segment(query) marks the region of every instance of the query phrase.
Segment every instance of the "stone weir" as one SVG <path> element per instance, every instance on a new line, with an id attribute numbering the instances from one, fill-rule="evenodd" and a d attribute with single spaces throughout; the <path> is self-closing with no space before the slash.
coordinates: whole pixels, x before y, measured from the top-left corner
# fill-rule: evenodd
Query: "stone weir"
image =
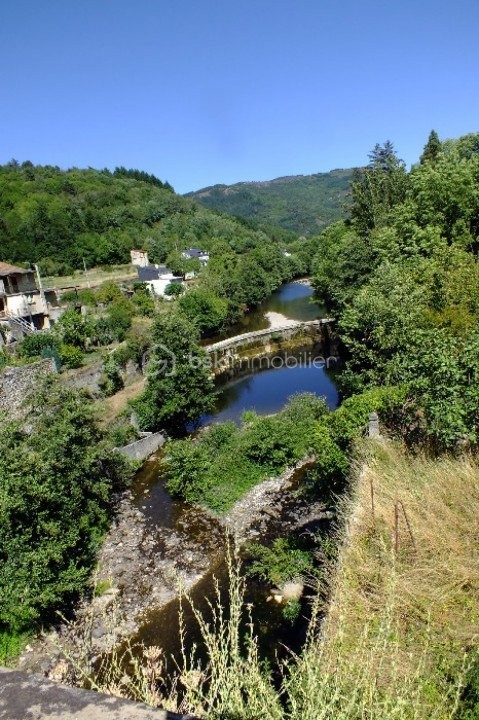
<path id="1" fill-rule="evenodd" d="M 210 359 L 212 371 L 215 378 L 224 380 L 242 373 L 266 368 L 265 362 L 270 362 L 276 358 L 283 364 L 289 356 L 294 357 L 300 348 L 307 350 L 311 357 L 322 357 L 326 361 L 331 358 L 338 359 L 336 336 L 334 330 L 334 318 L 323 318 L 307 322 L 290 320 L 283 325 L 242 334 L 212 344 L 205 347 Z"/>

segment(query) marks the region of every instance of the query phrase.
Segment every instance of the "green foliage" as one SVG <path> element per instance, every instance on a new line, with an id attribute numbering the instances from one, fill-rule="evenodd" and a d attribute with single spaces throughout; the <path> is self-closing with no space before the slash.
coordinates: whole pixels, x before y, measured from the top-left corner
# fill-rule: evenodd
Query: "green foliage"
<path id="1" fill-rule="evenodd" d="M 55 326 L 55 331 L 63 343 L 84 350 L 88 339 L 91 333 L 91 325 L 89 319 L 74 309 L 69 309 L 62 313 Z"/>
<path id="2" fill-rule="evenodd" d="M 479 659 L 477 654 L 470 659 L 466 676 L 464 680 L 457 716 L 458 720 L 475 720 L 479 715 Z"/>
<path id="3" fill-rule="evenodd" d="M 175 195 L 170 185 L 142 171 L 118 168 L 113 172 L 74 168 L 64 171 L 57 167 L 14 165 L 0 166 L 0 243 L 3 259 L 16 263 L 26 261 L 40 263 L 42 274 L 69 274 L 75 268 L 82 268 L 84 259 L 89 267 L 129 262 L 131 248 L 146 247 L 153 262 L 163 262 L 176 248 L 179 254 L 189 246 L 199 246 L 209 250 L 218 239 L 227 243 L 236 253 L 270 241 L 270 234 L 208 210 L 191 200 Z M 186 269 L 197 269 L 197 263 L 192 266 L 187 263 Z"/>
<path id="4" fill-rule="evenodd" d="M 167 182 L 163 182 L 153 174 L 149 174 L 143 171 L 136 169 L 127 169 L 122 166 L 115 168 L 113 175 L 117 177 L 130 178 L 144 182 L 169 191 L 173 192 L 172 186 Z"/>
<path id="5" fill-rule="evenodd" d="M 477 258 L 479 227 L 479 135 L 470 135 L 455 141 L 440 142 L 432 132 L 420 163 L 407 174 L 391 148 L 377 146 L 372 154 L 371 163 L 353 185 L 352 222 L 332 226 L 319 238 L 320 248 L 313 261 L 314 283 L 318 293 L 334 308 L 347 358 L 346 369 L 338 379 L 344 393 L 355 393 L 375 385 L 408 385 L 409 417 L 402 420 L 402 428 L 410 441 L 422 441 L 439 450 L 450 448 L 465 440 L 475 445 L 479 439 L 477 433 L 478 402 L 472 380 L 476 373 L 476 342 L 479 314 L 479 269 Z"/>
<path id="6" fill-rule="evenodd" d="M 44 332 L 42 333 L 36 333 L 24 337 L 21 344 L 20 349 L 22 356 L 29 358 L 41 357 L 47 348 L 58 348 L 59 342 L 57 337 L 52 332 Z"/>
<path id="7" fill-rule="evenodd" d="M 95 294 L 97 302 L 104 303 L 110 303 L 123 297 L 123 294 L 119 286 L 116 282 L 112 280 L 108 280 L 101 285 L 96 291 Z"/>
<path id="8" fill-rule="evenodd" d="M 199 334 L 195 327 L 180 312 L 172 312 L 156 320 L 153 329 L 153 343 L 146 390 L 134 403 L 141 429 L 155 430 L 165 425 L 176 431 L 183 430 L 186 424 L 195 420 L 213 407 L 213 383 L 211 379 L 207 355 L 197 344 Z"/>
<path id="9" fill-rule="evenodd" d="M 108 305 L 107 319 L 108 325 L 114 338 L 120 342 L 124 340 L 127 332 L 131 327 L 134 309 L 134 305 L 129 299 L 122 295 Z"/>
<path id="10" fill-rule="evenodd" d="M 391 143 L 387 141 L 383 146 L 376 145 L 369 157 L 371 162 L 368 167 L 355 171 L 351 188 L 351 204 L 350 211 L 353 222 L 360 234 L 364 235 L 387 224 L 392 209 L 405 200 L 407 185 L 407 177 L 404 162 L 398 158 Z"/>
<path id="11" fill-rule="evenodd" d="M 84 358 L 84 353 L 80 348 L 69 344 L 61 343 L 58 352 L 61 365 L 67 368 L 72 369 L 77 368 L 82 366 Z"/>
<path id="12" fill-rule="evenodd" d="M 207 333 L 219 329 L 225 324 L 228 314 L 229 304 L 227 299 L 219 296 L 203 287 L 186 292 L 179 300 L 179 306 L 187 318 L 198 327 L 201 333 Z"/>
<path id="13" fill-rule="evenodd" d="M 428 162 L 433 163 L 435 162 L 442 148 L 442 146 L 437 133 L 435 130 L 431 130 L 428 140 L 423 150 L 423 152 L 420 158 L 420 163 L 424 164 Z"/>
<path id="14" fill-rule="evenodd" d="M 169 283 L 165 288 L 165 294 L 171 296 L 176 296 L 181 295 L 184 291 L 184 287 L 182 283 L 176 282 L 172 282 L 174 283 Z"/>
<path id="15" fill-rule="evenodd" d="M 105 396 L 111 396 L 123 388 L 124 384 L 121 372 L 121 368 L 116 351 L 107 355 L 103 362 L 103 372 L 99 384 L 101 390 Z"/>
<path id="16" fill-rule="evenodd" d="M 302 578 L 306 574 L 312 573 L 313 567 L 313 557 L 311 552 L 301 549 L 297 539 L 288 536 L 275 539 L 270 547 L 256 543 L 250 543 L 247 548 L 247 555 L 251 561 L 246 570 L 247 574 L 255 576 L 268 583 L 280 587 L 286 582 Z"/>
<path id="17" fill-rule="evenodd" d="M 202 431 L 197 438 L 171 441 L 167 447 L 166 480 L 169 491 L 192 502 L 200 502 L 218 511 L 226 510 L 250 488 L 270 476 L 281 473 L 285 468 L 304 458 L 312 450 L 314 433 L 319 419 L 326 413 L 324 401 L 309 394 L 294 396 L 282 412 L 273 417 L 262 417 L 252 413 L 245 413 L 242 426 L 238 428 L 232 422 L 220 423 Z"/>
<path id="18" fill-rule="evenodd" d="M 81 591 L 88 579 L 102 534 L 107 529 L 111 512 L 110 493 L 122 487 L 129 475 L 125 461 L 111 451 L 93 417 L 91 405 L 86 396 L 67 389 L 59 384 L 49 383 L 34 397 L 32 409 L 24 423 L 3 421 L 0 426 L 0 441 L 2 448 L 0 465 L 0 627 L 7 631 L 19 632 L 51 617 L 51 613 Z"/>
<path id="19" fill-rule="evenodd" d="M 14 667 L 15 661 L 24 649 L 28 642 L 31 636 L 31 633 L 0 629 L 0 665 L 4 667 Z"/>
<path id="20" fill-rule="evenodd" d="M 305 235 L 314 235 L 322 228 L 342 217 L 343 213 L 342 203 L 348 191 L 352 175 L 352 170 L 334 170 L 328 173 L 322 173 L 306 176 L 288 177 L 262 183 L 252 183 L 244 182 L 229 186 L 218 185 L 187 194 L 209 208 L 265 224 L 279 227 Z M 283 241 L 288 238 L 279 234 L 278 239 Z"/>
<path id="21" fill-rule="evenodd" d="M 62 293 L 61 298 L 62 302 L 68 303 L 74 305 L 78 303 L 85 306 L 94 307 L 97 303 L 97 295 L 93 290 L 86 288 L 82 289 L 74 290 L 69 290 Z"/>
<path id="22" fill-rule="evenodd" d="M 131 300 L 135 308 L 135 314 L 145 317 L 153 317 L 155 312 L 155 303 L 149 288 L 146 283 L 138 282 L 133 284 L 134 294 Z"/>

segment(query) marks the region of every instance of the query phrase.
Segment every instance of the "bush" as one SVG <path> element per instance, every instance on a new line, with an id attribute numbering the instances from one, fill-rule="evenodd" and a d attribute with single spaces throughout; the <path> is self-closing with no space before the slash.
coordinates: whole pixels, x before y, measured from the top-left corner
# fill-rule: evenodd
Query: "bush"
<path id="1" fill-rule="evenodd" d="M 275 417 L 262 417 L 250 412 L 244 414 L 242 427 L 238 428 L 231 422 L 216 424 L 209 429 L 203 430 L 197 438 L 170 442 L 167 447 L 166 473 L 168 490 L 193 502 L 200 502 L 218 511 L 224 511 L 252 487 L 273 474 L 282 472 L 285 468 L 304 458 L 312 449 L 318 416 L 325 412 L 324 403 L 308 394 L 292 397 L 285 409 Z"/>
<path id="2" fill-rule="evenodd" d="M 55 332 L 61 339 L 64 344 L 73 346 L 84 350 L 88 339 L 91 334 L 92 328 L 88 319 L 80 313 L 73 309 L 68 309 L 60 317 L 55 326 Z"/>
<path id="3" fill-rule="evenodd" d="M 23 356 L 28 358 L 41 357 L 46 349 L 58 348 L 59 344 L 58 338 L 56 338 L 51 332 L 45 332 L 41 333 L 39 332 L 25 337 L 22 342 L 20 347 L 20 351 Z"/>
<path id="4" fill-rule="evenodd" d="M 84 358 L 84 354 L 80 348 L 71 345 L 65 344 L 61 344 L 59 350 L 59 355 L 61 364 L 67 368 L 72 369 L 80 367 L 83 363 Z"/>
<path id="5" fill-rule="evenodd" d="M 133 313 L 133 308 L 132 303 L 127 299 L 122 296 L 109 305 L 108 316 L 108 324 L 115 338 L 120 342 L 124 341 L 127 331 L 131 328 Z"/>
<path id="6" fill-rule="evenodd" d="M 110 494 L 122 488 L 130 473 L 128 463 L 110 449 L 93 417 L 91 403 L 86 395 L 65 388 L 57 381 L 46 383 L 33 400 L 32 409 L 24 422 L 1 422 L 0 427 L 0 554 L 0 630 L 20 632 L 38 622 L 50 619 L 54 611 L 73 599 L 87 583 L 102 536 L 108 527 L 111 514 Z"/>
<path id="7" fill-rule="evenodd" d="M 106 396 L 111 396 L 123 388 L 124 384 L 120 369 L 120 365 L 116 356 L 116 353 L 110 353 L 103 362 L 103 372 L 99 384 L 102 393 Z"/>
<path id="8" fill-rule="evenodd" d="M 176 282 L 174 283 L 170 283 L 166 286 L 164 291 L 165 295 L 172 296 L 176 296 L 180 295 L 184 292 L 184 288 L 182 284 L 183 283 Z"/>
<path id="9" fill-rule="evenodd" d="M 93 290 L 86 288 L 77 291 L 73 290 L 69 290 L 61 294 L 61 301 L 66 303 L 73 304 L 79 304 L 91 307 L 95 307 L 97 303 L 97 298 L 95 293 Z"/>
<path id="10" fill-rule="evenodd" d="M 247 574 L 255 576 L 270 584 L 280 587 L 286 582 L 299 579 L 313 570 L 313 556 L 311 552 L 301 549 L 296 539 L 291 537 L 283 537 L 274 539 L 271 547 L 256 543 L 251 543 L 248 547 L 247 552 L 251 562 L 247 568 Z"/>

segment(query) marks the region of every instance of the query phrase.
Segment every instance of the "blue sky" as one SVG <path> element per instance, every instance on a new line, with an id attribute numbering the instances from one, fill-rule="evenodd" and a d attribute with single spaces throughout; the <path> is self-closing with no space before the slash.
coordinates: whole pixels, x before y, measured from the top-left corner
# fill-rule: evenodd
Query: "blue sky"
<path id="1" fill-rule="evenodd" d="M 69 167 L 111 167 L 122 165 L 144 169 L 170 181 L 179 193 L 216 183 L 269 179 L 282 175 L 304 174 L 363 164 L 372 145 L 390 138 L 407 163 L 415 162 L 433 126 L 442 138 L 479 130 L 479 2 L 473 0 L 187 0 L 0 0 L 0 163 L 14 158 Z"/>

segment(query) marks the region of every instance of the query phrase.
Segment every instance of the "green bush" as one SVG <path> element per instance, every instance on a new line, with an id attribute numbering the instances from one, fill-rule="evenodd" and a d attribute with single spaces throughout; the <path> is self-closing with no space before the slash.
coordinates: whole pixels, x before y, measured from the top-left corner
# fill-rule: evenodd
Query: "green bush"
<path id="1" fill-rule="evenodd" d="M 69 309 L 62 313 L 55 326 L 55 332 L 61 339 L 64 344 L 73 346 L 84 350 L 87 342 L 91 334 L 92 328 L 89 319 L 74 309 Z"/>
<path id="2" fill-rule="evenodd" d="M 81 367 L 83 363 L 84 358 L 84 354 L 81 349 L 72 345 L 65 344 L 61 344 L 59 350 L 59 354 L 61 365 L 69 369 L 73 369 Z"/>
<path id="3" fill-rule="evenodd" d="M 125 339 L 127 331 L 131 328 L 133 313 L 134 312 L 132 303 L 128 299 L 122 296 L 110 304 L 108 311 L 108 324 L 115 339 L 121 342 Z"/>
<path id="4" fill-rule="evenodd" d="M 256 543 L 249 544 L 247 548 L 247 555 L 250 561 L 247 567 L 247 574 L 255 576 L 268 583 L 280 587 L 286 582 L 298 579 L 313 571 L 313 557 L 312 553 L 300 548 L 297 539 L 289 536 L 275 539 L 270 547 Z"/>
<path id="5" fill-rule="evenodd" d="M 20 347 L 20 351 L 23 356 L 28 358 L 41 357 L 45 349 L 50 348 L 58 348 L 59 344 L 58 338 L 50 332 L 38 332 L 24 337 Z"/>
<path id="6" fill-rule="evenodd" d="M 184 287 L 182 283 L 176 282 L 174 283 L 170 283 L 166 286 L 164 291 L 165 295 L 172 296 L 176 296 L 181 295 L 184 291 Z"/>
<path id="7" fill-rule="evenodd" d="M 104 359 L 103 366 L 103 372 L 99 384 L 102 393 L 106 396 L 111 396 L 123 388 L 124 384 L 120 368 L 119 359 L 116 352 L 110 354 Z"/>
<path id="8" fill-rule="evenodd" d="M 0 568 L 0 630 L 18 633 L 52 617 L 53 612 L 75 597 L 87 583 L 103 533 L 107 530 L 112 511 L 110 500 L 111 493 L 122 488 L 130 475 L 129 464 L 106 444 L 103 433 L 94 420 L 91 402 L 86 395 L 66 388 L 57 381 L 50 382 L 36 394 L 32 404 L 32 409 L 23 422 L 0 422 Z"/>
<path id="9" fill-rule="evenodd" d="M 311 451 L 314 444 L 314 433 L 320 416 L 325 412 L 324 402 L 308 393 L 292 397 L 283 411 L 274 417 L 262 417 L 250 412 L 244 414 L 242 427 L 238 428 L 233 422 L 219 423 L 202 431 L 197 438 L 172 441 L 167 445 L 166 481 L 169 491 L 183 497 L 192 502 L 200 502 L 217 511 L 226 510 L 250 488 L 273 474 L 277 474 L 302 459 Z"/>

